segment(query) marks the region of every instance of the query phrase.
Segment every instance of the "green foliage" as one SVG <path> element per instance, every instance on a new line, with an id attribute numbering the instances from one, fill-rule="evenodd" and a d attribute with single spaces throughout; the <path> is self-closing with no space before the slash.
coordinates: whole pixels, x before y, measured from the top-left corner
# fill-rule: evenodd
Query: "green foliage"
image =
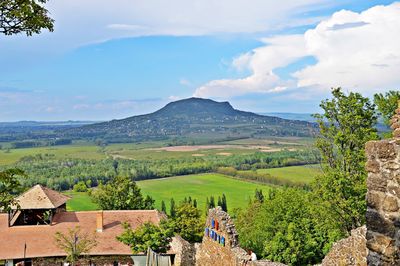
<path id="1" fill-rule="evenodd" d="M 210 203 L 209 208 L 212 209 L 210 208 L 215 208 L 216 206 L 214 196 L 211 196 L 210 199 Z"/>
<path id="2" fill-rule="evenodd" d="M 64 251 L 67 255 L 67 260 L 74 265 L 76 261 L 78 261 L 79 257 L 84 254 L 89 252 L 93 248 L 97 245 L 95 237 L 86 233 L 81 232 L 80 226 L 73 228 L 69 228 L 67 233 L 56 232 L 55 237 L 55 241 L 57 246 Z"/>
<path id="3" fill-rule="evenodd" d="M 149 196 L 143 199 L 140 188 L 128 177 L 117 176 L 105 185 L 100 184 L 97 190 L 92 191 L 91 195 L 95 203 L 99 205 L 101 209 L 106 210 L 125 210 L 148 209 L 154 209 L 154 200 Z"/>
<path id="4" fill-rule="evenodd" d="M 165 202 L 163 199 L 161 202 L 161 211 L 165 213 L 166 214 L 167 213 L 166 208 Z"/>
<path id="5" fill-rule="evenodd" d="M 328 213 L 318 206 L 319 201 L 315 200 L 311 201 L 311 194 L 302 190 L 292 188 L 276 190 L 270 194 L 269 200 L 265 200 L 263 204 L 257 200 L 250 204 L 246 210 L 240 213 L 236 223 L 239 233 L 241 246 L 247 248 L 254 250 L 256 254 L 260 254 L 264 258 L 290 265 L 306 265 L 315 264 L 319 262 L 329 250 L 332 244 L 341 237 L 339 229 L 335 225 L 329 217 Z"/>
<path id="6" fill-rule="evenodd" d="M 223 211 L 227 212 L 228 210 L 227 204 L 227 200 L 225 194 L 223 194 L 222 197 L 221 201 L 221 205 L 220 205 Z"/>
<path id="7" fill-rule="evenodd" d="M 7 35 L 11 35 L 16 34 L 23 32 L 28 36 L 40 33 L 42 29 L 48 29 L 49 31 L 53 31 L 53 26 L 54 20 L 48 16 L 48 10 L 42 6 L 49 0 L 2 0 L 0 3 L 0 33 Z"/>
<path id="8" fill-rule="evenodd" d="M 171 239 L 173 235 L 173 231 L 168 227 L 165 221 L 161 221 L 159 226 L 149 222 L 145 223 L 137 229 L 133 230 L 129 224 L 125 223 L 124 226 L 125 231 L 119 236 L 117 236 L 117 240 L 127 245 L 129 245 L 134 255 L 142 252 L 146 254 L 149 248 L 158 253 L 164 253 L 168 250 Z"/>
<path id="9" fill-rule="evenodd" d="M 239 154 L 228 156 L 223 156 L 213 155 L 201 157 L 186 156 L 185 158 L 177 159 L 172 158 L 131 160 L 119 159 L 115 160 L 111 159 L 102 159 L 102 154 L 95 151 L 92 146 L 69 146 L 62 148 L 54 148 L 55 154 L 48 153 L 54 149 L 50 149 L 36 148 L 43 153 L 35 154 L 33 149 L 26 149 L 12 150 L 9 156 L 15 156 L 20 157 L 24 154 L 32 154 L 21 158 L 19 162 L 11 166 L 25 171 L 29 176 L 23 180 L 23 186 L 30 187 L 38 183 L 56 190 L 71 190 L 75 184 L 81 181 L 90 181 L 92 187 L 96 187 L 100 183 L 104 184 L 116 176 L 115 165 L 114 161 L 118 161 L 118 175 L 130 177 L 136 181 L 199 173 L 206 173 L 214 171 L 220 167 L 232 167 L 236 169 L 240 169 L 247 168 L 243 165 L 248 165 L 253 168 L 266 168 L 309 163 L 316 162 L 315 157 L 311 151 L 283 151 L 271 153 L 256 152 L 251 154 Z M 77 159 L 74 157 L 81 157 L 85 158 L 85 156 L 97 158 L 98 159 Z M 253 179 L 250 175 L 242 174 L 244 179 Z M 0 155 L 0 165 L 3 159 L 7 163 L 9 158 L 4 158 Z M 241 175 L 236 178 L 242 178 Z"/>
<path id="10" fill-rule="evenodd" d="M 382 116 L 386 125 L 390 126 L 390 120 L 395 113 L 396 108 L 399 108 L 398 103 L 400 100 L 400 91 L 389 91 L 384 94 L 382 93 L 378 93 L 374 95 L 374 102 L 379 112 Z M 391 132 L 390 134 L 389 138 L 390 136 L 391 138 Z"/>
<path id="11" fill-rule="evenodd" d="M 87 192 L 88 190 L 88 189 L 85 182 L 83 181 L 81 181 L 79 182 L 73 186 L 73 191 L 78 192 Z"/>
<path id="12" fill-rule="evenodd" d="M 257 202 L 262 203 L 264 202 L 264 197 L 263 193 L 261 189 L 260 190 L 256 189 L 255 191 L 255 195 L 254 198 Z"/>
<path id="13" fill-rule="evenodd" d="M 25 176 L 24 171 L 17 169 L 8 169 L 0 172 L 0 212 L 2 211 L 6 212 L 10 210 L 12 205 L 19 205 L 14 199 L 18 193 L 22 192 L 22 187 L 18 179 L 19 176 Z"/>
<path id="14" fill-rule="evenodd" d="M 170 204 L 170 217 L 172 217 L 172 218 L 176 217 L 176 211 L 175 200 L 172 198 L 171 197 Z"/>
<path id="15" fill-rule="evenodd" d="M 148 195 L 146 195 L 146 197 L 143 202 L 143 209 L 147 210 L 151 210 L 155 208 L 154 206 L 155 202 L 155 200 L 151 197 Z"/>
<path id="16" fill-rule="evenodd" d="M 195 207 L 190 203 L 186 202 L 182 202 L 176 209 L 176 215 L 170 219 L 168 221 L 169 226 L 175 233 L 179 235 L 186 240 L 191 243 L 197 242 L 201 242 L 204 222 L 201 218 L 201 212 Z"/>
<path id="17" fill-rule="evenodd" d="M 322 199 L 329 203 L 328 207 L 330 212 L 334 213 L 344 232 L 348 232 L 362 225 L 365 220 L 366 203 L 365 202 L 366 184 L 365 157 L 364 146 L 367 141 L 377 139 L 377 133 L 375 127 L 377 121 L 377 117 L 375 111 L 375 107 L 368 98 L 363 97 L 357 93 L 350 93 L 346 96 L 340 88 L 332 90 L 333 98 L 322 102 L 320 106 L 325 112 L 321 115 L 316 115 L 320 129 L 320 135 L 317 139 L 316 144 L 321 153 L 322 157 L 323 174 L 315 179 L 314 190 L 318 198 Z"/>

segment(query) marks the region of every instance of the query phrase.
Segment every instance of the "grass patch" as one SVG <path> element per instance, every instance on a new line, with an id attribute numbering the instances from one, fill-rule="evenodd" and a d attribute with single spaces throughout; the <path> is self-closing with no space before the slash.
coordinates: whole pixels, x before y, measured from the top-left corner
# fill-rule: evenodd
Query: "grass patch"
<path id="1" fill-rule="evenodd" d="M 270 188 L 269 186 L 235 179 L 219 174 L 200 174 L 196 175 L 190 175 L 150 180 L 136 182 L 142 191 L 143 195 L 151 195 L 156 201 L 156 208 L 161 209 L 161 201 L 164 200 L 166 204 L 168 213 L 172 196 L 178 204 L 184 198 L 190 196 L 198 201 L 198 207 L 204 214 L 205 208 L 206 197 L 214 196 L 217 202 L 218 197 L 225 193 L 228 205 L 228 211 L 232 211 L 235 208 L 243 208 L 247 206 L 249 198 L 253 198 L 254 194 L 256 188 L 261 189 L 266 193 Z M 78 192 L 68 191 L 63 193 L 73 198 L 67 202 L 67 211 L 79 211 L 98 210 L 99 208 L 92 200 L 88 193 L 84 192 Z"/>
<path id="2" fill-rule="evenodd" d="M 262 189 L 265 194 L 271 187 L 264 185 L 235 179 L 219 174 L 199 174 L 197 175 L 190 175 L 151 180 L 139 181 L 137 183 L 142 190 L 143 194 L 147 194 L 153 197 L 156 201 L 156 207 L 160 208 L 162 199 L 164 200 L 167 206 L 167 211 L 169 211 L 170 199 L 174 198 L 177 203 L 185 198 L 190 196 L 198 201 L 198 207 L 201 211 L 205 210 L 206 197 L 214 196 L 216 201 L 223 193 L 227 196 L 228 211 L 231 211 L 235 208 L 242 208 L 246 207 L 249 201 L 249 198 L 253 198 L 254 194 L 256 188 Z"/>
<path id="3" fill-rule="evenodd" d="M 23 157 L 26 156 L 33 156 L 39 154 L 48 154 L 52 156 L 57 159 L 77 158 L 80 159 L 103 159 L 107 156 L 102 152 L 98 146 L 92 145 L 63 145 L 61 146 L 40 147 L 32 148 L 10 149 L 9 151 L 5 150 L 0 150 L 0 165 L 7 165 L 15 163 Z"/>
<path id="4" fill-rule="evenodd" d="M 80 192 L 67 191 L 63 193 L 73 198 L 67 201 L 67 210 L 70 211 L 81 211 L 98 210 L 99 208 L 92 200 L 88 193 L 84 192 Z"/>
<path id="5" fill-rule="evenodd" d="M 304 166 L 294 166 L 278 168 L 263 169 L 259 169 L 258 168 L 257 173 L 267 173 L 273 176 L 291 181 L 296 182 L 311 183 L 309 182 L 313 181 L 316 176 L 322 173 L 319 165 L 306 165 Z"/>

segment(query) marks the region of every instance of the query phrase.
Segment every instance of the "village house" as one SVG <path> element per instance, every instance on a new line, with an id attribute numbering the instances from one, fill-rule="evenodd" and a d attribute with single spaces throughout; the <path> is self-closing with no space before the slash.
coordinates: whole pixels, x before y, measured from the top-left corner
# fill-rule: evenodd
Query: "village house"
<path id="1" fill-rule="evenodd" d="M 77 212 L 65 211 L 68 197 L 55 191 L 37 184 L 32 188 L 16 198 L 20 207 L 14 207 L 10 213 L 0 213 L 0 265 L 12 266 L 24 260 L 26 265 L 64 265 L 66 254 L 56 245 L 55 236 L 56 232 L 67 233 L 69 229 L 79 226 L 82 232 L 94 234 L 97 244 L 85 257 L 87 261 L 95 265 L 132 265 L 134 261 L 145 261 L 146 257 L 142 255 L 133 256 L 130 247 L 118 241 L 116 237 L 124 231 L 122 225 L 125 221 L 130 224 L 134 229 L 146 222 L 157 224 L 164 218 L 163 214 L 155 210 L 133 210 L 111 211 L 81 211 Z M 174 252 L 170 249 L 169 254 L 173 262 Z"/>

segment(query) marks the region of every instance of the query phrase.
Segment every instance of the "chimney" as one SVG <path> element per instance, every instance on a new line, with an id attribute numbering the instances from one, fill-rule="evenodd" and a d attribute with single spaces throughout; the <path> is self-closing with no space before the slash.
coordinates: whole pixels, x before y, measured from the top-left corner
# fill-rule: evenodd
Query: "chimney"
<path id="1" fill-rule="evenodd" d="M 98 213 L 97 211 L 96 220 L 96 231 L 98 232 L 102 232 L 103 230 L 103 211 L 99 211 Z"/>

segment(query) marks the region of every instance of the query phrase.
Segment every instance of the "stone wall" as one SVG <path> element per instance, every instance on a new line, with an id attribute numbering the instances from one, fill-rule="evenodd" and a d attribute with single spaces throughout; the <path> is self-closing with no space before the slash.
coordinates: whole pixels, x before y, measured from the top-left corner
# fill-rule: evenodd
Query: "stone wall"
<path id="1" fill-rule="evenodd" d="M 178 235 L 176 235 L 172 240 L 170 244 L 170 245 L 172 249 L 176 254 L 175 253 L 174 264 L 176 266 L 186 266 L 195 265 L 196 257 L 195 259 L 196 251 L 194 244 L 191 244 Z"/>
<path id="2" fill-rule="evenodd" d="M 344 265 L 349 266 L 367 266 L 367 259 L 366 236 L 366 227 L 364 226 L 351 231 L 351 236 L 350 236 L 335 243 L 332 247 L 330 251 L 325 257 L 321 265 L 324 266 Z"/>
<path id="3" fill-rule="evenodd" d="M 82 266 L 87 266 L 95 264 L 97 266 L 110 266 L 114 265 L 115 260 L 119 265 L 124 266 L 134 265 L 130 256 L 91 256 L 89 257 L 85 257 L 81 259 L 76 263 Z M 46 258 L 34 258 L 31 263 L 36 266 L 55 266 L 59 265 L 62 266 L 66 260 L 65 257 L 50 257 Z"/>
<path id="4" fill-rule="evenodd" d="M 396 114 L 392 120 L 392 127 L 394 130 L 394 138 L 389 140 L 375 141 L 367 142 L 366 147 L 367 160 L 366 168 L 368 172 L 367 186 L 368 190 L 367 195 L 367 212 L 366 216 L 367 234 L 366 234 L 368 253 L 368 265 L 400 265 L 400 214 L 399 210 L 400 202 L 400 109 L 396 109 Z"/>
<path id="5" fill-rule="evenodd" d="M 196 265 L 201 266 L 241 266 L 245 265 L 248 266 L 284 266 L 284 264 L 271 262 L 266 260 L 254 261 L 255 262 L 250 261 L 250 257 L 245 250 L 239 247 L 238 233 L 237 232 L 234 224 L 228 213 L 224 212 L 219 206 L 218 208 L 210 209 L 205 226 L 205 233 L 201 244 L 197 247 L 196 260 Z M 210 232 L 211 230 L 219 236 L 215 239 L 210 237 Z M 210 229 L 207 234 L 206 228 Z M 226 241 L 221 241 L 222 237 Z M 212 222 L 212 221 L 214 221 L 214 227 Z"/>
<path id="6" fill-rule="evenodd" d="M 217 265 L 225 266 L 244 265 L 245 261 L 249 260 L 249 257 L 245 251 L 238 246 L 238 235 L 233 222 L 229 215 L 219 207 L 210 210 L 204 227 L 209 229 L 209 234 L 212 231 L 216 232 L 220 237 L 225 239 L 225 244 L 223 245 L 205 234 L 201 244 L 198 249 L 196 259 L 196 265 L 206 266 L 211 265 L 219 266 Z M 212 228 L 212 219 L 218 223 L 218 228 Z"/>

